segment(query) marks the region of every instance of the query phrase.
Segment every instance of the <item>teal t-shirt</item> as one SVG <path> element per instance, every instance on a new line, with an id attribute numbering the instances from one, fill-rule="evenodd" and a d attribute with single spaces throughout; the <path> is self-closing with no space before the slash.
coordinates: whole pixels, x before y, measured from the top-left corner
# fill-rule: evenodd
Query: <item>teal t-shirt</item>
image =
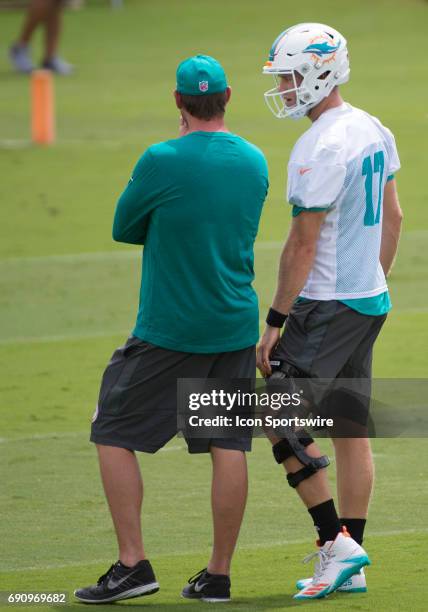
<path id="1" fill-rule="evenodd" d="M 257 297 L 253 288 L 253 248 L 263 204 L 268 191 L 268 176 L 266 160 L 260 149 L 232 133 L 199 131 L 149 147 L 137 163 L 131 178 L 117 205 L 113 227 L 113 239 L 132 244 L 144 244 L 139 310 L 133 334 L 143 340 L 167 349 L 196 353 L 214 353 L 238 350 L 254 345 L 258 341 L 259 321 Z"/>

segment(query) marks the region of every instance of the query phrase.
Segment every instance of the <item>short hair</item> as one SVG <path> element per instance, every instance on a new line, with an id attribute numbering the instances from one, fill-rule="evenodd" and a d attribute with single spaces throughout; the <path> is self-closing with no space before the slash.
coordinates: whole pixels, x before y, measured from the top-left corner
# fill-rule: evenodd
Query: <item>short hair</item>
<path id="1" fill-rule="evenodd" d="M 201 95 L 198 96 L 181 94 L 181 99 L 184 109 L 192 116 L 199 119 L 207 121 L 218 117 L 221 118 L 225 115 L 225 108 L 227 100 L 227 94 L 225 89 L 225 91 L 217 93 Z"/>

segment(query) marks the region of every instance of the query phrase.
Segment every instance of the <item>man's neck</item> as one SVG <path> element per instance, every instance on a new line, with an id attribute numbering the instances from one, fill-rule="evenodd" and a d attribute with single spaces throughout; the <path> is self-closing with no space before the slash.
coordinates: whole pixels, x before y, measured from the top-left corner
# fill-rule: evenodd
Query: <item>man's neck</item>
<path id="1" fill-rule="evenodd" d="M 198 131 L 209 132 L 229 132 L 224 122 L 223 118 L 219 119 L 215 119 L 208 121 L 201 120 L 196 118 L 187 116 L 186 119 L 187 119 L 188 127 L 187 133 L 190 133 Z"/>
<path id="2" fill-rule="evenodd" d="M 316 106 L 309 111 L 308 115 L 307 115 L 311 122 L 315 122 L 322 114 L 331 109 L 343 105 L 344 101 L 340 94 L 338 90 L 334 90 Z"/>

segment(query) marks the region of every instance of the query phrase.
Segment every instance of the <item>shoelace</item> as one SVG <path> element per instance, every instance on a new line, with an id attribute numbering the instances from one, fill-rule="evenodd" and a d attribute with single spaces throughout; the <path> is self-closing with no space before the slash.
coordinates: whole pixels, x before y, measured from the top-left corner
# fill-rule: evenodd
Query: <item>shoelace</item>
<path id="1" fill-rule="evenodd" d="M 307 556 L 303 559 L 303 563 L 307 563 L 316 557 L 318 557 L 318 560 L 315 565 L 314 570 L 313 579 L 313 583 L 317 581 L 331 560 L 331 558 L 329 554 L 321 548 L 319 550 L 314 552 Z"/>
<path id="2" fill-rule="evenodd" d="M 191 584 L 196 584 L 201 576 L 206 572 L 207 568 L 204 568 L 190 578 L 188 579 L 188 583 Z"/>
<path id="3" fill-rule="evenodd" d="M 98 579 L 97 584 L 99 585 L 101 584 L 114 573 L 114 570 L 117 564 L 116 562 L 116 564 L 112 564 L 105 574 L 104 574 Z"/>

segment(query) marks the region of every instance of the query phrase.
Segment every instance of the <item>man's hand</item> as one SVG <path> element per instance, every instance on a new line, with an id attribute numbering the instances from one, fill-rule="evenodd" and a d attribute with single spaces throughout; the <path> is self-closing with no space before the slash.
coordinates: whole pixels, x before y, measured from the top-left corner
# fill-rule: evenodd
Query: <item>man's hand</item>
<path id="1" fill-rule="evenodd" d="M 269 362 L 271 353 L 280 341 L 280 328 L 272 327 L 268 325 L 265 330 L 257 348 L 257 367 L 265 378 L 272 373 L 271 367 Z"/>

